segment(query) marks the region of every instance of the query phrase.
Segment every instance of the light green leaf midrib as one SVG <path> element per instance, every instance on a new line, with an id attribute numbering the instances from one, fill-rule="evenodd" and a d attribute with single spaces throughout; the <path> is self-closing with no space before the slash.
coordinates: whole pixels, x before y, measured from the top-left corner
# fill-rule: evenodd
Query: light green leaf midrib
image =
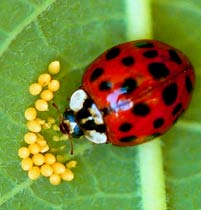
<path id="1" fill-rule="evenodd" d="M 160 138 L 150 142 L 139 146 L 138 148 L 139 168 L 139 179 L 141 191 L 141 204 L 143 210 L 167 210 L 166 198 L 165 181 L 163 167 L 163 159 L 161 147 L 160 142 Z M 127 10 L 128 26 L 128 30 L 127 34 L 128 38 L 132 40 L 134 36 L 137 39 L 152 39 L 152 28 L 151 5 L 151 1 L 147 0 L 137 1 L 127 0 Z M 132 11 L 137 11 L 136 13 Z"/>

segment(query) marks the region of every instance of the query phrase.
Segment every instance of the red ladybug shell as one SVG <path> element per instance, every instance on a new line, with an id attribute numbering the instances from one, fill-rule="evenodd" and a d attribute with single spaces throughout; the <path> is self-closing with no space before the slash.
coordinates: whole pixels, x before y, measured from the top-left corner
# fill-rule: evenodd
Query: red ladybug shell
<path id="1" fill-rule="evenodd" d="M 153 40 L 139 40 L 118 45 L 108 50 L 101 55 L 87 68 L 82 80 L 82 87 L 93 100 L 98 108 L 103 114 L 103 118 L 107 128 L 107 132 L 108 141 L 115 145 L 124 146 L 134 145 L 142 143 L 162 134 L 170 128 L 180 115 L 188 106 L 191 99 L 195 77 L 193 68 L 187 57 L 179 50 L 159 41 Z"/>

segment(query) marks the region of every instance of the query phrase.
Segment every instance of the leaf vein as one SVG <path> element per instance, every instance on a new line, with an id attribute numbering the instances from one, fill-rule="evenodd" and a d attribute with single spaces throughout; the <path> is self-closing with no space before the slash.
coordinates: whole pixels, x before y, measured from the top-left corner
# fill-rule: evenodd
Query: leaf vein
<path id="1" fill-rule="evenodd" d="M 30 192 L 34 198 L 35 199 L 36 199 L 40 202 L 47 206 L 48 207 L 52 208 L 52 207 L 56 209 L 61 209 L 62 205 L 56 205 L 55 203 L 51 203 L 48 201 L 40 197 L 30 188 L 29 189 Z"/>
<path id="2" fill-rule="evenodd" d="M 17 194 L 23 190 L 28 188 L 32 185 L 33 181 L 29 179 L 28 179 L 25 181 L 13 188 L 14 189 L 4 195 L 0 197 L 0 206 L 4 203 L 12 198 Z"/>
<path id="3" fill-rule="evenodd" d="M 31 15 L 24 19 L 24 21 L 20 24 L 13 30 L 5 41 L 0 50 L 0 56 L 2 56 L 7 50 L 11 44 L 22 31 L 31 23 L 36 19 L 37 19 L 39 15 L 40 15 L 50 7 L 56 0 L 49 0 L 42 4 L 41 4 Z"/>
<path id="4" fill-rule="evenodd" d="M 9 123 L 11 123 L 20 128 L 22 128 L 20 127 L 26 128 L 25 124 L 23 123 L 19 123 L 19 118 L 18 120 L 13 118 L 12 115 L 11 115 L 7 112 L 1 111 L 0 109 L 0 115 L 2 120 L 2 118 L 6 119 L 7 123 L 9 120 Z"/>
<path id="5" fill-rule="evenodd" d="M 44 44 L 49 47 L 49 44 L 47 40 L 48 40 L 45 34 L 40 26 L 40 24 L 36 19 L 34 22 L 38 33 L 40 38 L 41 38 Z"/>
<path id="6" fill-rule="evenodd" d="M 201 172 L 199 173 L 197 173 L 183 178 L 179 178 L 177 179 L 173 177 L 170 177 L 170 176 L 165 179 L 169 182 L 170 182 L 178 184 L 186 184 L 188 182 L 192 182 L 194 180 L 199 179 L 200 181 L 201 176 Z"/>

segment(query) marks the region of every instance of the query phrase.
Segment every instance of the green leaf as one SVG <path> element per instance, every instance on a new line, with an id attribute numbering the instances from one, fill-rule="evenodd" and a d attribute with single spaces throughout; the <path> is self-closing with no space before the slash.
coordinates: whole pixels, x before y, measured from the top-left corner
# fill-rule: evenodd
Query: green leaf
<path id="1" fill-rule="evenodd" d="M 201 143 L 200 139 L 201 125 L 199 96 L 201 89 L 199 79 L 201 62 L 199 58 L 201 49 L 199 45 L 201 34 L 199 28 L 201 3 L 195 0 L 151 1 L 151 8 L 148 0 L 140 1 L 145 3 L 146 10 L 135 8 L 132 0 L 122 1 L 110 0 L 106 1 L 98 0 L 94 1 L 52 0 L 25 0 L 21 1 L 4 0 L 0 2 L 0 75 L 1 82 L 0 101 L 0 117 L 1 121 L 0 132 L 1 136 L 0 143 L 0 209 L 8 210 L 12 209 L 21 210 L 33 209 L 56 210 L 85 209 L 146 210 L 146 205 L 153 199 L 160 200 L 164 207 L 155 210 L 169 209 L 180 210 L 188 210 L 201 209 L 200 192 L 201 183 L 200 174 L 200 166 L 201 160 L 200 151 Z M 37 80 L 38 75 L 46 71 L 49 62 L 56 59 L 61 61 L 62 70 L 58 77 L 61 82 L 61 88 L 54 100 L 63 111 L 67 105 L 66 98 L 70 97 L 71 93 L 80 85 L 82 75 L 87 65 L 96 57 L 106 49 L 116 44 L 132 39 L 139 38 L 138 29 L 142 36 L 150 36 L 152 30 L 153 37 L 170 44 L 182 50 L 191 59 L 197 73 L 197 82 L 192 102 L 188 110 L 177 124 L 166 134 L 162 138 L 162 151 L 158 142 L 130 148 L 121 148 L 110 145 L 93 145 L 89 142 L 84 140 L 75 140 L 75 153 L 72 159 L 78 160 L 78 167 L 74 169 L 75 179 L 68 183 L 64 182 L 58 186 L 51 186 L 47 178 L 41 178 L 36 181 L 29 180 L 26 173 L 20 168 L 20 160 L 17 156 L 18 148 L 24 145 L 23 138 L 26 131 L 24 111 L 27 107 L 32 105 L 37 97 L 29 96 L 28 89 L 30 83 Z M 69 154 L 68 142 L 55 143 L 51 139 L 53 134 L 47 131 L 45 134 L 51 146 L 56 147 L 67 145 L 64 153 Z M 155 186 L 165 192 L 167 207 L 162 193 L 155 194 L 156 189 L 148 189 L 148 195 L 144 190 L 147 184 L 147 188 Z M 136 23 L 136 30 L 134 26 L 139 17 L 143 20 L 142 25 L 148 27 L 147 31 Z M 147 158 L 152 154 L 153 165 L 146 165 Z M 51 107 L 49 115 L 57 117 L 56 111 Z M 146 12 L 152 10 L 152 19 Z M 146 153 L 147 148 L 151 154 Z M 144 18 L 147 17 L 146 24 Z"/>

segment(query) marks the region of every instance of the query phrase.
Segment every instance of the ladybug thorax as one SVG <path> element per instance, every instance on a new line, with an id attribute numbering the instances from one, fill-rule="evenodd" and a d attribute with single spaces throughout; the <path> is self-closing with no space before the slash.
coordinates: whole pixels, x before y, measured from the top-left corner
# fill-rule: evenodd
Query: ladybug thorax
<path id="1" fill-rule="evenodd" d="M 107 141 L 106 128 L 103 119 L 102 114 L 98 109 L 96 105 L 83 89 L 77 89 L 72 95 L 70 99 L 69 105 L 69 109 L 67 109 L 64 113 L 64 122 L 66 126 L 69 130 L 69 133 L 71 136 L 76 138 L 84 135 L 88 140 L 97 144 L 105 143 Z"/>

